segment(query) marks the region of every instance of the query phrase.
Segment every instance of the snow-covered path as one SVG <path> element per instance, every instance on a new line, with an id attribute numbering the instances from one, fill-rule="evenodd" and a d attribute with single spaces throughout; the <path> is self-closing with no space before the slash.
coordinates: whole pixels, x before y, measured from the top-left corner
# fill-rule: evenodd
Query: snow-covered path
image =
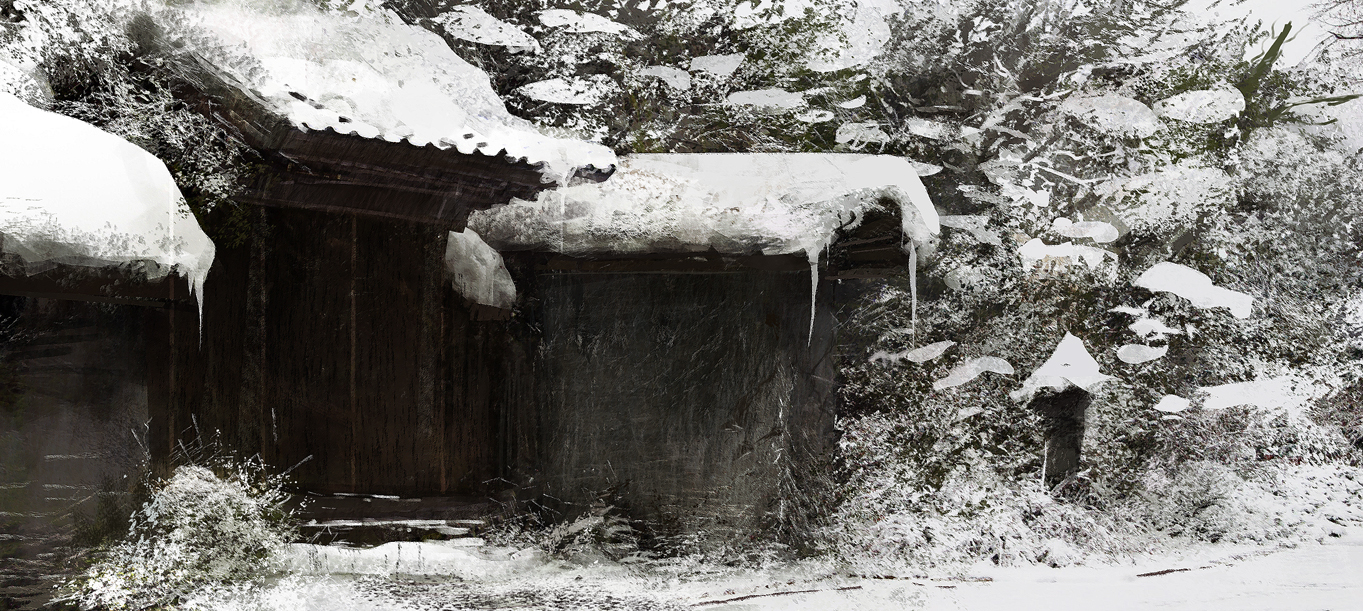
<path id="1" fill-rule="evenodd" d="M 960 577 L 911 576 L 892 578 L 853 577 L 832 567 L 802 564 L 766 570 L 694 566 L 682 571 L 591 563 L 577 564 L 551 560 L 538 553 L 500 559 L 480 554 L 440 552 L 436 544 L 403 544 L 419 546 L 392 559 L 402 567 L 354 566 L 361 574 L 304 571 L 251 591 L 222 592 L 199 599 L 199 609 L 282 609 L 315 611 L 502 609 L 546 611 L 583 610 L 675 611 L 685 609 L 720 611 L 828 610 L 837 611 L 919 610 L 924 611 L 1180 610 L 1193 611 L 1363 611 L 1363 538 L 1355 535 L 1273 551 L 1268 548 L 1210 546 L 1121 566 L 1085 567 L 975 567 Z M 428 558 L 425 564 L 410 565 L 413 552 Z"/>

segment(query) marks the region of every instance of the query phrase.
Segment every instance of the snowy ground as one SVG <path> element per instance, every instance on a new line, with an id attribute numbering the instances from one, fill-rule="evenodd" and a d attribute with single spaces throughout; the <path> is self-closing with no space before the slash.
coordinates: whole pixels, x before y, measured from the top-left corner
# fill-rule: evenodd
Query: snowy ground
<path id="1" fill-rule="evenodd" d="M 297 573 L 261 590 L 206 597 L 200 601 L 205 608 L 345 610 L 362 609 L 590 609 L 751 611 L 797 609 L 846 610 L 915 609 L 947 611 L 1061 609 L 1180 609 L 1206 611 L 1363 609 L 1363 537 L 1348 535 L 1290 549 L 1210 546 L 1121 566 L 1048 568 L 977 567 L 956 575 L 854 576 L 827 566 L 801 565 L 765 570 L 635 567 L 588 561 L 573 563 L 551 560 L 540 554 L 506 550 L 457 548 L 433 544 L 392 544 L 343 559 L 328 550 L 322 558 L 305 553 Z"/>

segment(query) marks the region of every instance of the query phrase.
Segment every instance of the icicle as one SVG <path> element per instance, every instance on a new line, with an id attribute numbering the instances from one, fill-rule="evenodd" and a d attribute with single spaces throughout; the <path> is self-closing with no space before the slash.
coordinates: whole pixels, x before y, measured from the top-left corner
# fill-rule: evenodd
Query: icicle
<path id="1" fill-rule="evenodd" d="M 910 264 L 911 318 L 911 346 L 916 347 L 917 295 L 916 275 L 917 259 L 917 249 L 911 245 L 909 252 Z"/>
<path id="2" fill-rule="evenodd" d="M 819 278 L 819 255 L 820 249 L 817 248 L 807 249 L 810 271 L 811 301 L 810 310 L 810 319 L 809 330 L 807 340 L 807 346 L 812 345 L 812 336 L 814 329 L 816 315 L 817 293 Z"/>

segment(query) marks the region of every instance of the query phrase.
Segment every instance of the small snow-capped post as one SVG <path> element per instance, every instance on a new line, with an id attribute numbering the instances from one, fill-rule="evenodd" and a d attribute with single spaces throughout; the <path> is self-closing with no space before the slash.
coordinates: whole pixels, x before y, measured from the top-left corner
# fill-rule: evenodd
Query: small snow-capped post
<path id="1" fill-rule="evenodd" d="M 1092 399 L 1091 392 L 1100 384 L 1113 378 L 1100 372 L 1098 364 L 1078 337 L 1067 332 L 1049 359 L 1025 380 L 1022 388 L 1010 395 L 1013 399 L 1028 402 L 1029 408 L 1042 417 L 1045 442 L 1043 453 L 1043 481 L 1048 489 L 1054 489 L 1079 470 L 1086 413 Z"/>

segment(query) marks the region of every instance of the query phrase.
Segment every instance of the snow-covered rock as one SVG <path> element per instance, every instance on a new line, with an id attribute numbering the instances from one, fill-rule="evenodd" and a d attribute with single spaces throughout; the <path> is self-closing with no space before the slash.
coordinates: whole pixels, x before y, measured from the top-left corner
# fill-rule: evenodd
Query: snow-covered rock
<path id="1" fill-rule="evenodd" d="M 958 229 L 968 232 L 979 242 L 996 246 L 1002 246 L 1002 240 L 996 232 L 987 229 L 989 217 L 982 215 L 952 215 L 939 217 L 942 226 Z"/>
<path id="2" fill-rule="evenodd" d="M 1030 270 L 1039 264 L 1052 260 L 1067 266 L 1082 263 L 1090 269 L 1100 269 L 1107 263 L 1114 263 L 1117 258 L 1116 253 L 1098 248 L 1065 242 L 1061 244 L 1047 245 L 1039 238 L 1033 238 L 1020 247 L 1018 251 L 1024 270 Z"/>
<path id="3" fill-rule="evenodd" d="M 445 265 L 455 288 L 462 296 L 476 303 L 503 309 L 510 309 L 516 301 L 516 288 L 500 253 L 488 246 L 474 230 L 465 228 L 463 232 L 449 232 L 445 256 Z"/>
<path id="4" fill-rule="evenodd" d="M 869 143 L 889 143 L 892 139 L 889 134 L 883 131 L 878 123 L 872 122 L 853 122 L 840 125 L 835 133 L 835 141 L 840 144 L 846 144 L 858 148 Z"/>
<path id="5" fill-rule="evenodd" d="M 540 48 L 539 42 L 515 25 L 500 20 L 486 12 L 477 5 L 455 5 L 431 20 L 442 27 L 447 35 L 457 39 L 493 46 L 501 46 L 519 50 L 538 52 Z"/>
<path id="6" fill-rule="evenodd" d="M 160 160 L 135 145 L 81 121 L 31 107 L 9 93 L 0 93 L 0 115 L 5 127 L 0 136 L 0 251 L 21 256 L 31 274 L 58 264 L 104 267 L 136 263 L 153 279 L 174 272 L 188 279 L 195 295 L 201 299 L 204 283 L 214 257 L 214 246 L 190 212 L 168 169 Z"/>
<path id="7" fill-rule="evenodd" d="M 638 70 L 637 75 L 643 77 L 652 77 L 660 79 L 670 87 L 676 90 L 685 91 L 689 89 L 691 85 L 691 78 L 687 71 L 675 67 L 654 65 Z"/>
<path id="8" fill-rule="evenodd" d="M 612 152 L 601 144 L 548 137 L 529 122 L 511 115 L 491 86 L 488 76 L 456 55 L 440 37 L 419 27 L 408 25 L 389 11 L 324 12 L 296 2 L 286 10 L 263 11 L 246 0 L 230 0 L 222 2 L 185 4 L 180 8 L 193 32 L 180 32 L 182 41 L 198 56 L 300 130 L 333 130 L 362 137 L 456 149 L 463 153 L 501 154 L 542 166 L 546 180 L 563 183 L 581 167 L 607 168 L 616 161 Z"/>
<path id="9" fill-rule="evenodd" d="M 1192 404 L 1188 399 L 1175 395 L 1165 395 L 1152 407 L 1158 411 L 1168 413 L 1177 413 L 1185 410 Z"/>
<path id="10" fill-rule="evenodd" d="M 1227 88 L 1187 91 L 1157 102 L 1153 109 L 1161 117 L 1199 124 L 1218 123 L 1235 117 L 1247 107 L 1243 94 L 1238 89 Z"/>
<path id="11" fill-rule="evenodd" d="M 972 381 L 985 372 L 991 372 L 1003 375 L 1014 375 L 1014 368 L 1004 359 L 992 356 L 986 356 L 969 360 L 952 369 L 945 377 L 934 382 L 933 390 L 942 390 L 959 386 Z"/>
<path id="12" fill-rule="evenodd" d="M 1158 292 L 1169 292 L 1188 300 L 1196 307 L 1207 309 L 1220 307 L 1227 308 L 1235 318 L 1247 318 L 1252 314 L 1253 298 L 1249 295 L 1221 287 L 1214 286 L 1209 277 L 1198 271 L 1183 265 L 1167 262 L 1162 262 L 1153 266 L 1138 277 L 1134 283 L 1137 286 Z"/>

